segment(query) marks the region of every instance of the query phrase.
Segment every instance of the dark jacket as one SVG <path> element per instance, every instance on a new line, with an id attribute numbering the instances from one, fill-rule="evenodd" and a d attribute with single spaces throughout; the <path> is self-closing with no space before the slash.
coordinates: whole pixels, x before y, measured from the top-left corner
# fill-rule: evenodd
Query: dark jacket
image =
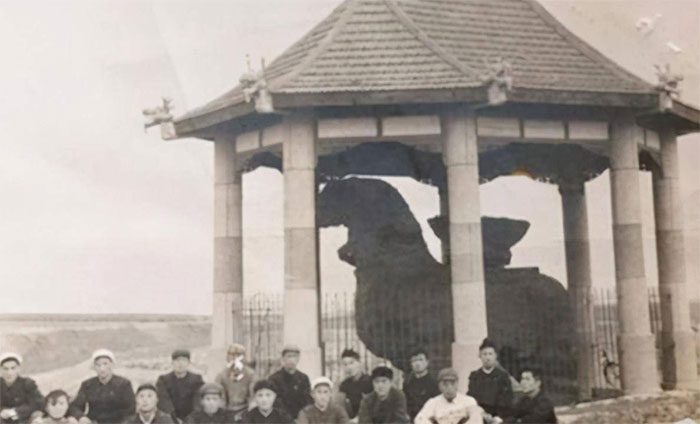
<path id="1" fill-rule="evenodd" d="M 188 372 L 183 378 L 177 378 L 174 372 L 169 373 L 159 376 L 156 385 L 158 396 L 158 408 L 164 412 L 172 415 L 180 419 L 184 419 L 193 412 L 198 401 L 198 391 L 204 383 L 201 375 Z"/>
<path id="2" fill-rule="evenodd" d="M 260 413 L 259 409 L 257 407 L 244 413 L 240 422 L 242 424 L 290 424 L 295 422 L 285 411 L 279 409 L 275 409 L 266 417 Z"/>
<path id="3" fill-rule="evenodd" d="M 115 375 L 105 384 L 102 384 L 97 377 L 90 378 L 82 383 L 76 397 L 70 405 L 70 415 L 79 419 L 85 415 L 86 406 L 89 410 L 87 415 L 90 419 L 99 423 L 120 423 L 135 413 L 135 397 L 131 382 L 125 378 Z"/>
<path id="4" fill-rule="evenodd" d="M 20 422 L 26 421 L 34 411 L 40 411 L 43 407 L 43 396 L 39 391 L 35 382 L 30 378 L 19 376 L 9 387 L 4 379 L 0 378 L 0 410 L 8 408 L 14 408 L 19 418 Z M 0 422 L 4 422 L 1 418 Z"/>
<path id="5" fill-rule="evenodd" d="M 184 421 L 184 423 L 189 424 L 232 424 L 236 422 L 234 418 L 233 412 L 227 411 L 223 409 L 219 409 L 213 416 L 208 415 L 200 410 L 192 412 Z"/>
<path id="6" fill-rule="evenodd" d="M 504 422 L 511 423 L 556 424 L 557 420 L 552 402 L 541 392 L 533 398 L 524 396 L 518 400 L 512 410 L 512 415 L 506 418 Z"/>
<path id="7" fill-rule="evenodd" d="M 414 420 L 416 416 L 420 411 L 424 405 L 429 399 L 438 395 L 441 393 L 438 387 L 438 381 L 429 373 L 419 379 L 412 374 L 410 374 L 403 386 L 403 391 L 406 397 L 408 413 L 411 419 Z"/>
<path id="8" fill-rule="evenodd" d="M 386 400 L 380 400 L 375 392 L 370 393 L 362 399 L 358 415 L 358 420 L 359 424 L 388 424 L 411 423 L 410 418 L 407 413 L 406 399 L 404 393 L 392 387 Z"/>
<path id="9" fill-rule="evenodd" d="M 175 422 L 170 415 L 162 411 L 157 410 L 154 418 L 151 422 L 151 424 L 175 424 Z M 123 424 L 144 424 L 140 417 L 138 413 L 136 413 L 128 418 Z"/>
<path id="10" fill-rule="evenodd" d="M 347 378 L 340 384 L 339 391 L 345 394 L 346 398 L 345 407 L 346 405 L 346 410 L 350 418 L 356 417 L 359 409 L 362 398 L 373 391 L 373 387 L 371 377 L 368 375 L 363 373 L 357 380 L 352 377 Z"/>
<path id="11" fill-rule="evenodd" d="M 513 399 L 512 387 L 509 374 L 503 369 L 497 366 L 488 374 L 481 369 L 472 372 L 469 377 L 469 386 L 467 394 L 475 399 L 479 405 L 490 415 L 502 417 L 509 416 L 512 405 Z"/>
<path id="12" fill-rule="evenodd" d="M 310 382 L 308 376 L 299 370 L 291 374 L 283 369 L 280 369 L 268 378 L 275 386 L 277 390 L 277 394 L 278 406 L 286 411 L 289 416 L 296 417 L 301 409 L 313 402 L 310 393 Z"/>

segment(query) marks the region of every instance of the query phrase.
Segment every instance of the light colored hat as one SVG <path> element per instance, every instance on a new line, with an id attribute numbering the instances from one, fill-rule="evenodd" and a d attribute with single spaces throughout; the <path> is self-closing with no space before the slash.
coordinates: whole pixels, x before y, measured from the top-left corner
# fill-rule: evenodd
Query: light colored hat
<path id="1" fill-rule="evenodd" d="M 322 376 L 313 380 L 311 384 L 311 388 L 312 390 L 316 388 L 317 386 L 322 385 L 328 385 L 331 390 L 333 389 L 333 382 L 328 378 L 324 376 Z"/>
<path id="2" fill-rule="evenodd" d="M 92 355 L 92 361 L 93 363 L 97 360 L 104 357 L 109 359 L 113 362 L 115 362 L 115 358 L 114 353 L 107 349 L 99 349 L 95 351 L 94 351 Z"/>
<path id="3" fill-rule="evenodd" d="M 5 361 L 12 360 L 16 361 L 19 365 L 21 365 L 23 361 L 23 360 L 22 356 L 16 353 L 11 352 L 8 352 L 0 354 L 0 365 L 2 365 Z"/>
<path id="4" fill-rule="evenodd" d="M 227 350 L 227 354 L 233 355 L 235 356 L 244 355 L 246 354 L 246 350 L 244 346 L 240 344 L 236 343 L 234 343 L 229 345 Z"/>
<path id="5" fill-rule="evenodd" d="M 445 368 L 440 371 L 438 375 L 438 381 L 449 380 L 456 381 L 459 379 L 458 374 L 456 370 L 452 368 Z"/>

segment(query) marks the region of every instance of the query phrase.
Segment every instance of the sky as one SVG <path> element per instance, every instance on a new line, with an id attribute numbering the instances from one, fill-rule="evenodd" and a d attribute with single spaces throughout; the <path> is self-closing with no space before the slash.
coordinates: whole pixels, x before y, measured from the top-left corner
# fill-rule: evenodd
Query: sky
<path id="1" fill-rule="evenodd" d="M 163 142 L 156 129 L 144 132 L 141 109 L 156 105 L 162 95 L 174 98 L 177 114 L 197 106 L 233 87 L 246 67 L 246 54 L 257 64 L 262 56 L 270 61 L 335 8 L 336 0 L 138 0 L 0 0 L 0 207 L 0 312 L 133 313 L 210 313 L 212 280 L 213 150 L 209 142 L 191 139 Z M 577 34 L 628 69 L 653 82 L 653 64 L 669 62 L 685 76 L 683 98 L 700 105 L 700 2 L 680 0 L 548 1 L 542 3 Z M 532 228 L 515 248 L 512 266 L 539 266 L 542 272 L 566 283 L 560 201 L 555 187 L 517 177 L 505 177 L 481 186 L 482 214 L 529 220 Z M 244 273 L 246 294 L 281 290 L 283 277 L 282 178 L 276 171 L 261 169 L 244 176 Z M 594 285 L 609 288 L 614 282 L 608 173 L 587 184 L 593 259 Z M 691 136 L 680 139 L 683 191 L 685 206 L 688 241 L 700 234 L 700 137 Z M 338 260 L 335 251 L 345 240 L 344 228 L 322 230 L 322 283 L 326 292 L 353 290 L 352 267 Z M 432 253 L 439 258 L 439 246 L 426 221 L 438 212 L 437 190 L 408 179 L 389 179 L 401 191 L 422 226 Z M 649 284 L 656 281 L 649 177 L 643 174 L 645 250 Z M 638 18 L 662 14 L 652 35 L 643 38 L 634 28 Z M 690 251 L 689 269 L 696 293 L 700 293 L 698 250 Z M 666 46 L 670 40 L 684 51 L 674 54 Z"/>

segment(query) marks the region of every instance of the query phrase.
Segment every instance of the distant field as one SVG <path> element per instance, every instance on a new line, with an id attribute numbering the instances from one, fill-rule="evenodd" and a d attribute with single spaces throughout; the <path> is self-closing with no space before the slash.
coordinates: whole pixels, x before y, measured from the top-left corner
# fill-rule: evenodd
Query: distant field
<path id="1" fill-rule="evenodd" d="M 0 351 L 16 351 L 24 356 L 25 362 L 23 368 L 26 373 L 36 373 L 50 371 L 78 364 L 86 360 L 95 349 L 107 348 L 126 357 L 132 357 L 136 351 L 139 357 L 156 357 L 165 356 L 175 348 L 194 348 L 209 345 L 210 319 L 205 316 L 177 315 L 119 314 L 51 314 L 47 315 L 31 314 L 0 314 Z"/>

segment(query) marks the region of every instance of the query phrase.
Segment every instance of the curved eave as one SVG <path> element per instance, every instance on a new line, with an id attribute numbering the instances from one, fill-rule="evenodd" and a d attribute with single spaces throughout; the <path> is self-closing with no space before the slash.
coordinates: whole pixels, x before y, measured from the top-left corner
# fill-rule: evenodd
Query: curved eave
<path id="1" fill-rule="evenodd" d="M 656 130 L 665 126 L 669 126 L 674 129 L 677 134 L 681 135 L 700 132 L 700 110 L 693 106 L 674 99 L 670 109 L 662 110 L 656 110 L 640 114 L 637 118 L 637 122 L 643 127 Z"/>
<path id="2" fill-rule="evenodd" d="M 302 93 L 272 93 L 274 108 L 281 113 L 287 113 L 295 110 L 322 107 L 356 107 L 386 105 L 416 105 L 421 104 L 432 105 L 456 103 L 487 104 L 488 100 L 486 87 L 475 88 L 380 91 L 357 91 Z M 579 106 L 610 107 L 623 107 L 648 110 L 658 105 L 658 93 L 620 93 L 552 90 L 514 88 L 508 95 L 508 102 L 519 103 Z M 174 121 L 177 138 L 194 137 L 212 140 L 214 133 L 224 125 L 235 132 L 238 127 L 242 130 L 249 127 L 255 127 L 255 123 L 246 124 L 248 120 L 258 121 L 266 115 L 256 114 L 253 103 L 242 102 L 198 115 L 191 115 Z M 684 104 L 683 113 L 692 115 Z"/>

